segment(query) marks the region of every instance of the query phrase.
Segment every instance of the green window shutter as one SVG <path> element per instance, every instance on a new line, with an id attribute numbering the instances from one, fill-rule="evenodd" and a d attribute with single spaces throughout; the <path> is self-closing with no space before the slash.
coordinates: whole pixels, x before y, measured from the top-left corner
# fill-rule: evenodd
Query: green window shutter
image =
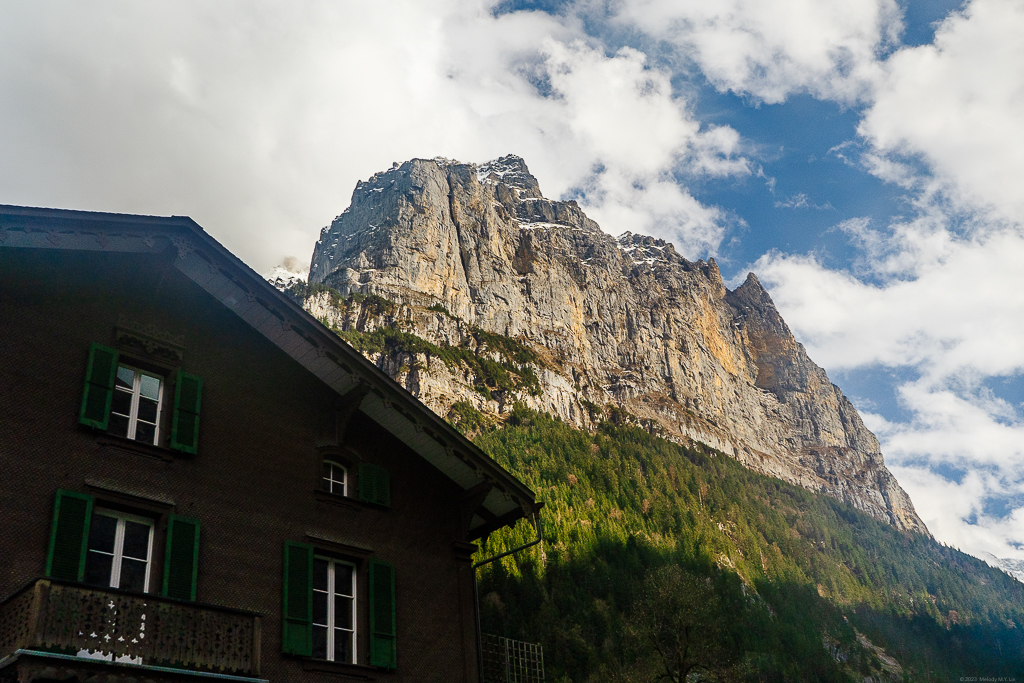
<path id="1" fill-rule="evenodd" d="M 108 428 L 110 408 L 119 355 L 116 350 L 93 342 L 90 348 L 85 382 L 80 410 L 79 423 L 103 430 Z"/>
<path id="2" fill-rule="evenodd" d="M 393 565 L 382 561 L 372 560 L 369 564 L 370 626 L 370 665 L 393 669 L 397 668 L 396 631 L 394 578 Z"/>
<path id="3" fill-rule="evenodd" d="M 387 470 L 371 463 L 360 463 L 359 468 L 359 496 L 361 501 L 367 502 L 386 507 L 390 507 L 390 478 Z"/>
<path id="4" fill-rule="evenodd" d="M 378 468 L 376 483 L 376 493 L 375 495 L 377 504 L 386 507 L 390 507 L 390 481 L 389 472 L 382 468 Z"/>
<path id="5" fill-rule="evenodd" d="M 162 592 L 164 596 L 181 600 L 194 601 L 196 597 L 200 524 L 199 520 L 171 514 L 168 520 L 167 540 L 166 544 Z"/>
<path id="6" fill-rule="evenodd" d="M 45 571 L 46 576 L 57 579 L 80 581 L 84 578 L 87 544 L 93 506 L 93 496 L 62 490 L 57 490 Z"/>
<path id="7" fill-rule="evenodd" d="M 202 378 L 179 371 L 176 376 L 175 385 L 175 397 L 173 413 L 170 445 L 172 449 L 191 454 L 196 454 L 197 450 L 202 387 Z"/>
<path id="8" fill-rule="evenodd" d="M 366 463 L 359 463 L 359 500 L 366 502 L 372 502 L 372 498 L 374 486 L 373 481 L 373 466 Z"/>
<path id="9" fill-rule="evenodd" d="M 312 656 L 312 586 L 313 546 L 306 544 L 285 542 L 283 591 L 284 589 L 282 644 L 283 652 L 306 656 Z"/>

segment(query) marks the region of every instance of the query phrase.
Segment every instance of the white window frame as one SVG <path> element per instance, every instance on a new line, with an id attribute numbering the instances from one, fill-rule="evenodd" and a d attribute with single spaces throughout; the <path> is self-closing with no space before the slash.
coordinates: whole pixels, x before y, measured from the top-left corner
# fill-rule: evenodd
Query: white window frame
<path id="1" fill-rule="evenodd" d="M 345 663 L 358 664 L 358 623 L 357 619 L 358 613 L 358 577 L 357 566 L 353 563 L 325 556 L 315 555 L 315 559 L 323 560 L 328 562 L 327 607 L 327 624 L 312 624 L 322 628 L 327 627 L 327 643 L 326 660 L 335 661 L 335 646 L 334 631 L 343 628 L 336 626 L 335 604 L 336 588 L 336 565 L 344 565 L 351 568 L 352 586 L 351 584 L 352 612 L 351 618 L 352 628 L 350 634 L 351 642 L 352 662 L 343 662 Z M 323 593 L 325 592 L 314 588 L 313 593 Z"/>
<path id="2" fill-rule="evenodd" d="M 141 393 L 141 383 L 143 374 L 158 380 L 159 384 L 157 395 L 157 410 L 155 424 L 153 444 L 160 444 L 161 426 L 166 382 L 165 378 L 153 372 L 144 370 L 125 363 L 118 363 L 118 369 L 123 368 L 131 370 L 134 374 L 131 403 L 128 416 L 116 413 L 111 408 L 111 414 L 128 417 L 128 429 L 126 439 L 135 440 L 136 430 L 138 419 L 138 410 Z M 129 393 L 125 389 L 118 387 L 115 380 L 114 391 Z"/>
<path id="3" fill-rule="evenodd" d="M 348 468 L 344 465 L 336 461 L 324 459 L 323 464 L 335 467 L 341 470 L 343 479 L 339 480 L 326 476 L 321 476 L 326 485 L 326 491 L 337 495 L 348 496 Z M 335 487 L 340 483 L 340 491 Z"/>
<path id="4" fill-rule="evenodd" d="M 125 530 L 125 522 L 130 521 L 146 525 L 149 529 L 144 586 L 143 592 L 148 594 L 152 567 L 152 557 L 155 525 L 152 519 L 145 517 L 102 508 L 98 508 L 93 511 L 94 515 L 109 517 L 118 520 L 115 533 L 113 559 L 111 567 L 111 574 L 108 580 L 108 586 L 112 588 L 119 588 L 121 576 L 121 566 L 124 555 L 123 550 Z M 110 555 L 110 553 L 87 548 L 87 553 Z"/>

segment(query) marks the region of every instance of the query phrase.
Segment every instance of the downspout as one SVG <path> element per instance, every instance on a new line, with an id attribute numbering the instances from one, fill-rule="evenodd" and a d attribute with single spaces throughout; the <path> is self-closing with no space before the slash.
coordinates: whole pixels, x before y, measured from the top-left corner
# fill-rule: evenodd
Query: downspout
<path id="1" fill-rule="evenodd" d="M 534 516 L 534 524 L 537 534 L 536 539 L 526 544 L 492 557 L 483 560 L 472 565 L 474 593 L 474 607 L 476 622 L 476 638 L 479 682 L 483 680 L 482 632 L 477 575 L 477 569 L 484 565 L 534 546 L 542 541 L 542 525 L 538 508 Z"/>

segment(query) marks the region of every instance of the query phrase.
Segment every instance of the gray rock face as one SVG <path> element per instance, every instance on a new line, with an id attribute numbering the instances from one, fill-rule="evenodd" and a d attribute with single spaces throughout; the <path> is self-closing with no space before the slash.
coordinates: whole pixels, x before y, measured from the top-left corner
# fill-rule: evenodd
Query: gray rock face
<path id="1" fill-rule="evenodd" d="M 700 441 L 728 453 L 752 469 L 835 497 L 901 529 L 927 533 L 911 502 L 884 465 L 879 445 L 847 398 L 808 357 L 753 274 L 736 290 L 728 292 L 714 260 L 690 262 L 663 240 L 626 233 L 616 239 L 602 231 L 575 203 L 546 200 L 522 159 L 511 155 L 480 166 L 441 159 L 409 161 L 356 186 L 350 207 L 323 231 L 312 258 L 310 282 L 328 284 L 342 293 L 378 294 L 401 305 L 386 315 L 334 308 L 325 294 L 306 301 L 311 312 L 341 329 L 369 331 L 383 324 L 407 330 L 434 343 L 480 348 L 474 328 L 517 339 L 536 351 L 540 396 L 500 390 L 487 398 L 473 391 L 468 376 L 423 353 L 404 359 L 384 350 L 372 358 L 437 412 L 445 416 L 456 401 L 468 401 L 483 411 L 503 412 L 517 399 L 586 428 L 613 406 L 672 439 Z"/>

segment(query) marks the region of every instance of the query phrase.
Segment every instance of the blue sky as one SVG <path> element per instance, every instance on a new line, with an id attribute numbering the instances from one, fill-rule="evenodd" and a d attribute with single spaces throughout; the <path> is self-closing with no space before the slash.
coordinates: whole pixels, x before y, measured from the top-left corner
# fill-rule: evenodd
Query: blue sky
<path id="1" fill-rule="evenodd" d="M 320 229 L 346 207 L 354 183 L 407 158 L 440 156 L 480 162 L 512 152 L 524 156 L 548 197 L 576 198 L 609 233 L 642 232 L 670 239 L 689 259 L 715 257 L 731 284 L 755 270 L 800 341 L 856 404 L 881 441 L 885 458 L 937 539 L 971 552 L 1024 559 L 1024 192 L 1024 5 L 1019 1 L 761 0 L 395 0 L 390 3 L 242 0 L 165 2 L 18 0 L 6 4 L 0 39 L 0 203 L 191 216 L 258 271 L 266 272 L 288 256 L 307 261 Z"/>
<path id="2" fill-rule="evenodd" d="M 738 230 L 738 242 L 729 244 L 719 258 L 725 276 L 734 279 L 746 274 L 739 272 L 768 250 L 777 249 L 788 252 L 818 252 L 827 263 L 843 263 L 849 259 L 849 241 L 833 228 L 848 217 L 870 216 L 883 222 L 902 211 L 901 191 L 851 165 L 846 159 L 856 154 L 858 113 L 854 109 L 804 95 L 791 96 L 785 103 L 751 106 L 732 93 L 718 93 L 704 86 L 697 101 L 696 114 L 700 120 L 730 126 L 757 147 L 754 154 L 766 178 L 750 177 L 739 180 L 721 180 L 691 187 L 700 201 L 731 208 L 746 224 L 746 229 Z"/>

